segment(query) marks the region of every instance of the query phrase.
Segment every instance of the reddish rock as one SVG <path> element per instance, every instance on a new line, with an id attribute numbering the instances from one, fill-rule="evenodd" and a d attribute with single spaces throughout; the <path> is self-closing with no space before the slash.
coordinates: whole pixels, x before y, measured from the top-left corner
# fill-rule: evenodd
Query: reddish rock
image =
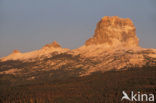
<path id="1" fill-rule="evenodd" d="M 136 35 L 136 30 L 134 25 L 132 21 L 128 18 L 120 18 L 116 16 L 108 17 L 110 16 L 106 16 L 104 17 L 97 23 L 95 31 L 94 36 L 86 41 L 85 44 L 86 46 L 91 45 L 107 44 L 111 46 L 112 45 L 122 44 L 124 46 L 138 46 L 138 41 L 139 41 Z"/>
<path id="2" fill-rule="evenodd" d="M 56 48 L 62 47 L 55 41 L 49 44 L 47 44 L 42 48 L 46 47 L 51 48 L 51 47 Z"/>
<path id="3" fill-rule="evenodd" d="M 13 54 L 16 53 L 20 53 L 20 51 L 18 50 L 13 50 Z"/>

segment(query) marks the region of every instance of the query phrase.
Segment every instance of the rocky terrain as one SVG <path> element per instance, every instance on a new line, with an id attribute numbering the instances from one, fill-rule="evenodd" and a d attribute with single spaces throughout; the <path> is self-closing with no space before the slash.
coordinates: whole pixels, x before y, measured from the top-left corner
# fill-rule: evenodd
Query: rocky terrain
<path id="1" fill-rule="evenodd" d="M 79 74 L 80 76 L 87 75 L 88 75 L 93 72 L 100 71 L 106 71 L 115 69 L 116 70 L 125 69 L 133 67 L 142 67 L 148 65 L 152 66 L 156 65 L 156 49 L 148 49 L 142 48 L 138 45 L 139 40 L 136 35 L 136 30 L 134 25 L 130 19 L 128 18 L 120 18 L 116 16 L 111 17 L 105 16 L 98 22 L 95 31 L 94 36 L 86 41 L 84 45 L 79 48 L 72 50 L 66 48 L 62 48 L 55 40 L 53 43 L 47 44 L 45 46 L 38 50 L 30 52 L 22 53 L 17 50 L 14 50 L 13 53 L 8 56 L 1 58 L 0 67 L 0 74 L 14 74 L 14 75 L 22 73 L 22 75 L 25 74 L 40 71 L 63 70 L 74 71 L 78 69 L 79 69 L 78 75 Z M 26 69 L 27 67 L 28 71 L 26 73 Z M 17 63 L 12 63 L 14 62 L 19 62 Z"/>
<path id="2" fill-rule="evenodd" d="M 73 78 L 84 78 L 85 81 L 90 75 L 92 79 L 92 74 L 99 72 L 103 73 L 111 71 L 121 72 L 123 71 L 130 70 L 145 68 L 154 71 L 150 73 L 155 73 L 156 65 L 156 49 L 151 49 L 143 48 L 139 46 L 139 40 L 136 35 L 136 29 L 132 21 L 128 18 L 120 18 L 116 16 L 109 17 L 105 16 L 98 22 L 95 31 L 94 35 L 86 41 L 84 45 L 76 49 L 71 50 L 66 48 L 63 48 L 55 41 L 42 47 L 41 49 L 29 52 L 23 53 L 22 54 L 19 50 L 15 50 L 9 55 L 0 59 L 0 80 L 1 84 L 0 88 L 4 88 L 6 85 L 13 86 L 27 85 L 36 83 L 47 83 L 51 82 L 51 83 L 62 80 L 67 80 Z M 148 75 L 148 78 L 156 79 L 156 77 L 152 74 L 153 76 L 151 77 Z M 121 79 L 123 77 L 116 77 Z M 87 101 L 83 103 L 88 103 Z M 126 82 L 129 80 L 128 78 Z M 70 80 L 73 82 L 75 81 Z M 155 81 L 154 84 L 155 86 Z"/>
<path id="3" fill-rule="evenodd" d="M 131 47 L 138 46 L 138 39 L 136 35 L 136 29 L 134 25 L 130 19 L 129 18 L 123 19 L 125 18 L 120 18 L 116 16 L 110 17 L 106 16 L 102 18 L 97 24 L 95 31 L 94 36 L 86 41 L 85 44 L 85 45 L 89 46 L 87 45 L 93 45 L 104 44 L 110 47 L 117 46 L 121 46 L 119 45 Z"/>

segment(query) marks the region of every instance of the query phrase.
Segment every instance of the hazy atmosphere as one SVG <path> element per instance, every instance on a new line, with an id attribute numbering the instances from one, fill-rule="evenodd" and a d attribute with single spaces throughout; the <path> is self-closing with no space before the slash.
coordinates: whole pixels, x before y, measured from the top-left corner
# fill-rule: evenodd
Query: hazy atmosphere
<path id="1" fill-rule="evenodd" d="M 140 46 L 148 48 L 156 48 L 156 1 L 154 0 L 95 0 L 38 0 L 0 0 L 0 57 L 6 56 L 12 52 L 12 50 L 17 49 L 22 52 L 26 52 L 41 48 L 42 46 L 55 40 L 63 47 L 73 49 L 77 48 L 84 44 L 85 40 L 86 40 L 94 34 L 94 30 L 98 21 L 104 16 L 118 16 L 124 18 L 129 18 L 135 23 L 137 35 L 140 39 Z"/>

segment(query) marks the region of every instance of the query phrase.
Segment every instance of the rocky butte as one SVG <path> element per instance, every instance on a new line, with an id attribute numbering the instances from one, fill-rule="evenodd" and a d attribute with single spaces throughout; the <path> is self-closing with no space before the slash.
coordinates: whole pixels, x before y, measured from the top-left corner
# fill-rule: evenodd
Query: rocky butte
<path id="1" fill-rule="evenodd" d="M 39 70 L 43 71 L 58 70 L 56 69 L 63 70 L 74 71 L 74 73 L 76 73 L 82 76 L 83 75 L 87 75 L 93 72 L 100 71 L 106 71 L 114 69 L 118 70 L 123 69 L 147 66 L 156 66 L 156 49 L 149 49 L 143 48 L 139 46 L 139 41 L 136 35 L 136 29 L 132 21 L 128 18 L 120 18 L 116 16 L 108 17 L 110 16 L 105 16 L 97 23 L 95 31 L 93 37 L 89 38 L 85 43 L 84 45 L 79 48 L 72 50 L 68 50 L 70 49 L 63 48 L 55 41 L 49 44 L 47 44 L 43 47 L 41 49 L 30 52 L 25 53 L 21 53 L 18 51 L 14 51 L 14 53 L 0 59 L 0 63 L 2 62 L 6 62 L 9 60 L 20 60 L 25 62 L 23 63 L 32 62 L 30 67 L 29 68 L 30 69 Z M 77 71 L 76 70 L 75 68 L 81 68 L 81 70 Z M 6 67 L 3 64 L 0 67 L 1 68 Z M 23 66 L 23 68 L 28 68 L 28 67 Z M 20 66 L 16 66 L 20 68 L 21 64 L 19 64 Z M 3 72 L 8 72 L 4 70 Z"/>
<path id="2" fill-rule="evenodd" d="M 92 38 L 88 39 L 85 43 L 85 45 L 89 46 L 90 45 L 94 45 L 105 44 L 111 46 L 118 46 L 120 45 L 129 47 L 130 46 L 138 46 L 138 41 L 139 41 L 136 35 L 136 29 L 132 21 L 128 18 L 119 18 L 118 16 L 114 16 L 110 17 L 108 16 L 106 16 L 102 18 L 97 24 L 94 35 Z"/>

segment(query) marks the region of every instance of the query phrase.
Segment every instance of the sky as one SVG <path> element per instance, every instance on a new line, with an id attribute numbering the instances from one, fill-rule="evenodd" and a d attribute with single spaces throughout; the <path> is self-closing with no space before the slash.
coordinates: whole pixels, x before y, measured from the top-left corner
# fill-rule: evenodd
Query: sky
<path id="1" fill-rule="evenodd" d="M 137 36 L 139 37 L 141 46 L 147 48 L 156 48 L 156 0 L 0 0 L 0 57 L 6 56 L 11 53 L 14 49 L 18 49 L 22 52 L 26 52 L 31 51 L 42 48 L 45 44 L 50 43 L 55 40 L 64 48 L 68 48 L 73 49 L 77 48 L 83 45 L 85 41 L 93 35 L 96 24 L 103 16 L 118 16 L 122 18 L 130 18 L 133 22 L 136 27 Z"/>

